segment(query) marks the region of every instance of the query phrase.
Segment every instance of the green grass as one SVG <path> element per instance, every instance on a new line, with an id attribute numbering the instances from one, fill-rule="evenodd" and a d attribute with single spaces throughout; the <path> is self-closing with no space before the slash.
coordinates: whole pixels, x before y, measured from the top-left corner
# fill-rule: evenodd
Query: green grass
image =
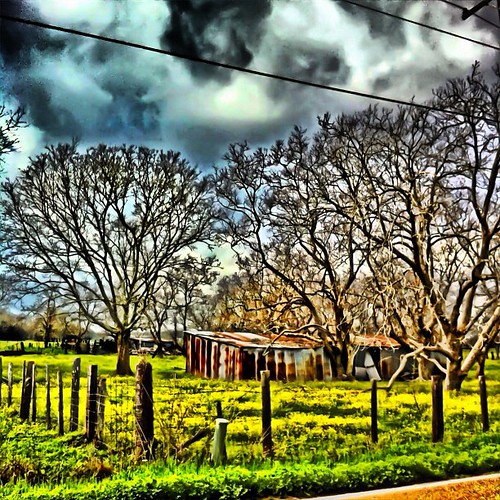
<path id="1" fill-rule="evenodd" d="M 431 443 L 431 409 L 430 382 L 398 382 L 390 393 L 379 391 L 379 443 L 370 442 L 370 383 L 364 382 L 271 383 L 275 456 L 273 461 L 263 456 L 260 441 L 260 383 L 255 381 L 232 382 L 200 379 L 184 373 L 184 359 L 180 357 L 148 358 L 153 366 L 155 412 L 156 462 L 139 467 L 133 462 L 134 434 L 133 402 L 134 378 L 113 376 L 116 355 L 82 355 L 80 400 L 85 401 L 86 372 L 89 364 L 99 364 L 99 374 L 107 378 L 106 422 L 103 447 L 86 446 L 81 437 L 84 426 L 83 403 L 80 413 L 80 426 L 76 433 L 60 437 L 44 428 L 44 404 L 45 364 L 50 365 L 53 389 L 53 418 L 57 401 L 55 393 L 55 371 L 63 372 L 65 391 L 65 415 L 69 414 L 70 377 L 74 355 L 31 355 L 20 357 L 3 357 L 3 370 L 5 378 L 7 362 L 13 362 L 15 380 L 19 380 L 23 360 L 34 360 L 39 368 L 37 374 L 39 424 L 19 423 L 16 413 L 20 388 L 18 383 L 14 390 L 15 406 L 0 411 L 0 480 L 4 485 L 3 491 L 28 498 L 34 491 L 32 486 L 40 484 L 40 498 L 114 498 L 151 498 L 155 496 L 117 496 L 125 477 L 138 490 L 159 491 L 158 498 L 177 490 L 175 498 L 192 498 L 181 494 L 187 480 L 195 498 L 237 498 L 235 491 L 240 491 L 239 496 L 322 493 L 377 486 L 381 482 L 369 471 L 370 463 L 379 473 L 379 477 L 394 478 L 393 484 L 500 469 L 500 360 L 488 360 L 486 365 L 491 431 L 482 434 L 477 381 L 472 373 L 465 382 L 461 393 L 445 393 L 445 443 L 435 445 Z M 228 464 L 213 474 L 230 476 L 230 494 L 216 490 L 203 496 L 203 488 L 216 488 L 209 477 L 213 469 L 209 464 L 211 438 L 205 438 L 179 453 L 179 445 L 204 427 L 213 431 L 217 400 L 221 402 L 224 416 L 230 420 L 227 439 Z M 89 487 L 87 480 L 102 480 L 102 496 L 84 496 Z M 338 479 L 341 464 L 348 479 Z M 4 403 L 6 390 L 3 386 L 1 399 Z M 260 474 L 267 479 L 254 483 Z M 140 359 L 132 356 L 132 366 Z"/>

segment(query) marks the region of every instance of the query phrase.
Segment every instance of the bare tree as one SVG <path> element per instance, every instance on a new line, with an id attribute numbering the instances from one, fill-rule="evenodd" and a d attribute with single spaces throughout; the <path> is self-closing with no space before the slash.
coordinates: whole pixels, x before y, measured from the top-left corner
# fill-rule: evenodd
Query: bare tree
<path id="1" fill-rule="evenodd" d="M 7 154 L 16 151 L 19 143 L 17 135 L 18 130 L 27 126 L 27 122 L 25 120 L 25 113 L 22 108 L 18 108 L 15 110 L 11 110 L 4 105 L 0 105 L 0 162 L 4 161 L 3 157 Z"/>
<path id="2" fill-rule="evenodd" d="M 219 263 L 215 257 L 211 256 L 204 258 L 198 258 L 190 256 L 179 269 L 178 272 L 170 276 L 172 286 L 176 291 L 174 298 L 174 303 L 178 318 L 179 317 L 185 331 L 188 327 L 188 324 L 197 306 L 204 297 L 204 289 L 213 285 L 218 275 L 217 267 Z"/>
<path id="3" fill-rule="evenodd" d="M 20 108 L 13 110 L 4 105 L 0 105 L 0 172 L 2 174 L 6 155 L 18 150 L 19 139 L 17 135 L 19 129 L 26 127 L 25 114 L 24 110 Z M 17 277 L 3 270 L 0 274 L 0 304 L 4 305 L 11 302 L 15 294 L 15 290 L 17 283 Z"/>
<path id="4" fill-rule="evenodd" d="M 175 269 L 170 269 L 160 279 L 161 285 L 155 295 L 151 297 L 149 306 L 145 311 L 146 323 L 156 340 L 161 352 L 162 340 L 162 332 L 169 326 L 173 325 L 173 331 L 170 332 L 176 348 L 181 350 L 177 336 L 177 321 L 181 320 L 183 332 L 188 328 L 188 323 L 200 302 L 205 299 L 204 288 L 212 286 L 218 275 L 218 260 L 213 256 L 203 257 L 191 253 L 178 263 Z"/>
<path id="5" fill-rule="evenodd" d="M 329 195 L 338 181 L 323 156 L 322 143 L 309 144 L 304 131 L 296 127 L 286 143 L 280 140 L 269 150 L 259 149 L 252 153 L 246 144 L 232 145 L 226 156 L 227 167 L 217 171 L 214 180 L 220 206 L 220 216 L 226 238 L 236 251 L 240 248 L 245 249 L 239 260 L 242 266 L 249 252 L 257 258 L 260 266 L 280 279 L 283 285 L 294 292 L 289 304 L 299 305 L 308 311 L 307 319 L 296 331 L 318 335 L 322 340 L 331 360 L 334 373 L 339 377 L 350 376 L 352 371 L 351 324 L 347 308 L 349 291 L 363 263 L 364 257 L 355 238 L 356 224 L 339 214 L 335 205 L 324 195 L 324 185 Z"/>
<path id="6" fill-rule="evenodd" d="M 151 150 L 144 148 L 98 146 L 80 154 L 74 144 L 50 147 L 30 163 L 15 180 L 4 183 L 2 204 L 5 227 L 5 258 L 10 267 L 27 281 L 40 289 L 56 286 L 62 299 L 74 303 L 86 318 L 115 337 L 118 345 L 117 374 L 130 374 L 129 353 L 130 333 L 137 327 L 151 299 L 158 291 L 163 273 L 178 266 L 188 248 L 211 239 L 212 212 L 206 180 L 177 153 Z"/>
<path id="7" fill-rule="evenodd" d="M 321 122 L 322 130 L 315 140 L 323 144 L 325 158 L 338 173 L 341 181 L 335 189 L 345 194 L 342 203 L 338 203 L 336 192 L 329 198 L 341 215 L 352 221 L 368 243 L 367 258 L 381 297 L 392 294 L 403 276 L 413 301 L 413 307 L 396 307 L 385 299 L 385 318 L 423 356 L 436 351 L 446 357 L 447 388 L 458 389 L 470 369 L 492 343 L 500 327 L 500 306 L 498 290 L 498 256 L 500 224 L 500 154 L 499 150 L 500 132 L 500 79 L 488 85 L 475 64 L 468 78 L 454 80 L 436 91 L 432 104 L 437 111 L 399 109 L 395 111 L 374 108 L 349 116 L 342 116 L 333 120 L 327 115 Z M 478 340 L 464 359 L 462 349 L 465 336 L 475 328 Z M 392 260 L 405 271 L 394 275 L 392 279 L 380 272 Z M 401 287 L 396 295 L 401 299 Z"/>

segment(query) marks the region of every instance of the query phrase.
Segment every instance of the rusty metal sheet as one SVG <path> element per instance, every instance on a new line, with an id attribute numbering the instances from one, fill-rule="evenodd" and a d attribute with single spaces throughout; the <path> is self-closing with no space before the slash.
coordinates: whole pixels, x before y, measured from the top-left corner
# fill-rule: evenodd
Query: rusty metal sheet
<path id="1" fill-rule="evenodd" d="M 204 331 L 197 331 L 189 330 L 185 333 L 198 337 L 210 339 L 240 347 L 256 347 L 267 346 L 278 336 L 267 336 L 244 332 L 226 332 Z M 280 337 L 272 346 L 277 349 L 292 349 L 315 348 L 322 346 L 322 341 L 312 339 L 299 335 Z"/>
<path id="2" fill-rule="evenodd" d="M 396 349 L 400 347 L 400 344 L 394 339 L 390 337 L 383 335 L 360 335 L 358 336 L 354 336 L 353 341 L 354 345 L 364 347 L 368 347 L 389 348 Z"/>
<path id="3" fill-rule="evenodd" d="M 272 380 L 286 381 L 303 380 L 331 380 L 332 374 L 330 361 L 322 347 L 311 348 L 307 347 L 303 348 L 296 346 L 291 350 L 288 346 L 282 347 L 278 345 L 272 347 L 266 356 L 263 355 L 267 345 L 244 344 L 229 342 L 223 335 L 206 335 L 206 332 L 196 332 L 188 331 L 185 335 L 186 359 L 186 372 L 209 378 L 218 378 L 226 380 L 260 379 L 260 371 L 269 369 Z"/>

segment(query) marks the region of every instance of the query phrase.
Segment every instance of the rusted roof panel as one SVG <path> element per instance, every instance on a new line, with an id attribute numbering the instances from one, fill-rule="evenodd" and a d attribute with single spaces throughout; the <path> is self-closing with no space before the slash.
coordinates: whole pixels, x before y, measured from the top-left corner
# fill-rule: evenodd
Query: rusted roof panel
<path id="1" fill-rule="evenodd" d="M 369 334 L 361 336 L 354 336 L 354 344 L 363 347 L 368 347 L 389 348 L 396 349 L 401 346 L 396 340 L 390 337 L 383 335 L 372 335 Z"/>
<path id="2" fill-rule="evenodd" d="M 267 336 L 246 332 L 230 332 L 200 331 L 189 330 L 185 333 L 198 337 L 209 339 L 239 347 L 247 347 L 251 348 L 266 347 L 278 336 Z M 289 348 L 292 349 L 317 348 L 322 346 L 322 342 L 299 335 L 289 335 L 279 337 L 272 345 L 273 348 L 278 349 L 282 348 L 285 349 Z"/>

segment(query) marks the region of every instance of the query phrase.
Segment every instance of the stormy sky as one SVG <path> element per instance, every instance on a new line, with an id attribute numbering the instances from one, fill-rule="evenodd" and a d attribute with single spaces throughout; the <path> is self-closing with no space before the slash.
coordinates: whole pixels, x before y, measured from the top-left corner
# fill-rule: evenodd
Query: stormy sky
<path id="1" fill-rule="evenodd" d="M 2 20 L 0 27 L 0 102 L 25 107 L 30 126 L 20 132 L 21 152 L 7 157 L 7 175 L 11 175 L 46 145 L 78 138 L 82 147 L 98 144 L 140 144 L 158 148 L 178 150 L 203 169 L 219 162 L 229 143 L 246 140 L 253 146 L 265 146 L 286 135 L 295 124 L 313 130 L 317 115 L 362 109 L 375 101 L 244 74 L 139 50 Z M 499 60 L 497 51 L 450 37 L 335 0 L 0 0 L 1 13 L 27 18 L 252 69 L 400 99 L 422 101 L 430 97 L 431 90 L 450 78 L 464 75 L 477 59 L 486 70 Z M 439 0 L 356 0 L 395 14 L 498 46 L 499 30 L 475 16 L 462 22 L 460 10 Z M 478 13 L 493 23 L 500 24 L 495 0 Z M 469 8 L 478 1 L 452 0 Z"/>

